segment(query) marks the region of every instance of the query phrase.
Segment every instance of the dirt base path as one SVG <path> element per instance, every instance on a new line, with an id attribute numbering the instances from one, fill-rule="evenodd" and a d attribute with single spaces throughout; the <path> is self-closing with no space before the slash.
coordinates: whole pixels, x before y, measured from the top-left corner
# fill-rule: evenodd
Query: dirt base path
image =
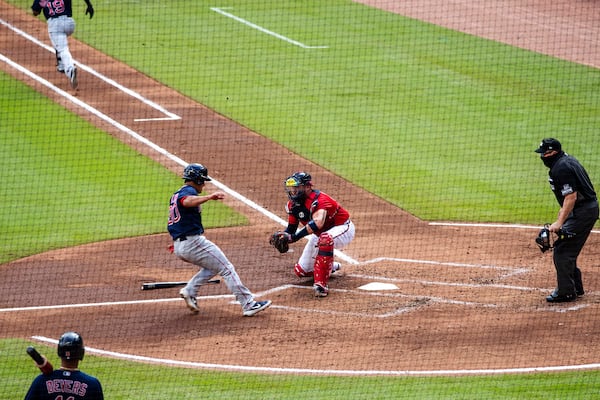
<path id="1" fill-rule="evenodd" d="M 577 302 L 561 306 L 547 306 L 543 297 L 555 285 L 550 255 L 541 255 L 532 240 L 536 232 L 530 229 L 434 226 L 427 224 L 197 103 L 72 39 L 71 49 L 80 64 L 93 67 L 99 76 L 81 68 L 79 90 L 71 92 L 64 77 L 54 72 L 54 55 L 2 25 L 0 39 L 0 53 L 100 111 L 96 116 L 3 62 L 1 68 L 177 173 L 181 173 L 180 165 L 139 143 L 101 115 L 113 119 L 186 161 L 200 161 L 209 166 L 212 177 L 283 218 L 284 199 L 279 182 L 293 170 L 308 170 L 315 178 L 317 187 L 332 194 L 351 211 L 358 235 L 347 251 L 343 271 L 332 280 L 328 299 L 313 298 L 309 282 L 296 278 L 291 269 L 301 248 L 293 245 L 294 253 L 279 255 L 267 246 L 268 235 L 279 226 L 263 215 L 231 199 L 227 203 L 250 217 L 251 227 L 209 230 L 207 237 L 219 244 L 237 267 L 242 279 L 261 298 L 272 298 L 273 308 L 253 318 L 244 318 L 223 284 L 203 288 L 200 315 L 191 315 L 177 296 L 177 289 L 143 292 L 139 290 L 142 281 L 187 280 L 196 269 L 175 259 L 165 249 L 170 240 L 166 234 L 111 241 L 49 252 L 0 266 L 0 308 L 37 307 L 86 303 L 85 307 L 32 309 L 0 313 L 1 336 L 30 338 L 33 334 L 55 338 L 68 328 L 81 331 L 89 346 L 134 355 L 210 364 L 245 365 L 274 368 L 388 371 L 513 368 L 596 363 L 600 352 L 595 321 L 599 299 L 599 235 L 593 235 L 581 258 L 588 294 Z M 0 2 L 1 19 L 47 43 L 45 23 Z M 182 118 L 178 120 L 140 122 L 135 119 L 164 117 L 164 113 L 131 97 L 100 78 L 100 74 L 112 78 Z M 370 292 L 358 288 L 371 282 L 394 283 L 399 290 Z M 425 12 L 425 2 L 412 11 Z M 198 146 L 198 135 L 202 135 L 202 147 Z M 164 188 L 167 197 L 174 188 Z M 440 12 L 431 2 L 431 11 Z M 562 349 L 561 354 L 547 349 Z"/>

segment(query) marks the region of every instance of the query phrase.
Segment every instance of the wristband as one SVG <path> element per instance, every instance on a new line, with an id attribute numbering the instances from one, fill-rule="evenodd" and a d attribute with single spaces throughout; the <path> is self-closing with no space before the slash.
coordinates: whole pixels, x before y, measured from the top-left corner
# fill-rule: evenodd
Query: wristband
<path id="1" fill-rule="evenodd" d="M 292 237 L 292 242 L 295 242 L 304 237 L 308 235 L 308 232 L 306 227 L 304 227 L 304 228 L 296 233 L 292 234 L 291 239 Z"/>
<path id="2" fill-rule="evenodd" d="M 314 220 L 310 220 L 312 221 L 309 221 L 307 225 L 311 228 L 313 232 L 316 232 L 318 229 L 316 222 Z"/>

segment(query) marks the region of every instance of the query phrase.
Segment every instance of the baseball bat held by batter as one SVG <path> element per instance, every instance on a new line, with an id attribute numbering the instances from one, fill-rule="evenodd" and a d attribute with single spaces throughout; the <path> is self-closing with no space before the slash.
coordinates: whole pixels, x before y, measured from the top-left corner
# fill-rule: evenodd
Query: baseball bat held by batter
<path id="1" fill-rule="evenodd" d="M 51 363 L 32 346 L 28 346 L 26 350 L 27 354 L 33 359 L 37 366 L 43 374 L 48 375 L 53 372 L 53 367 Z"/>

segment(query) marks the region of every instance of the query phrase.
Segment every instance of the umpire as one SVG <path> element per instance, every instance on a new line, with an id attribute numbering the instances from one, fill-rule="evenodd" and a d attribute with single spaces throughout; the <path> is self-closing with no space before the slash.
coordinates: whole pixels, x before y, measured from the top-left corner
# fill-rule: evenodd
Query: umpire
<path id="1" fill-rule="evenodd" d="M 577 264 L 577 259 L 599 215 L 599 208 L 596 193 L 587 172 L 577 160 L 563 151 L 560 142 L 553 138 L 545 138 L 536 150 L 545 166 L 549 168 L 549 183 L 560 207 L 556 221 L 550 225 L 549 230 L 557 234 L 558 238 L 554 244 L 553 259 L 557 276 L 557 288 L 545 299 L 551 303 L 569 302 L 584 294 L 581 272 Z"/>

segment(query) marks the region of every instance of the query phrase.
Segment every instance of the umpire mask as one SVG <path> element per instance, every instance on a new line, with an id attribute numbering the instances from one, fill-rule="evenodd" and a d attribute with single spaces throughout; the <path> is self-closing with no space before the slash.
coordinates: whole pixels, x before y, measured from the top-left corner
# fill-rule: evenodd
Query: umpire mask
<path id="1" fill-rule="evenodd" d="M 540 157 L 542 161 L 547 168 L 552 168 L 552 167 L 558 159 L 559 158 L 565 153 L 561 151 L 551 156 L 546 156 L 546 157 L 542 154 Z"/>

